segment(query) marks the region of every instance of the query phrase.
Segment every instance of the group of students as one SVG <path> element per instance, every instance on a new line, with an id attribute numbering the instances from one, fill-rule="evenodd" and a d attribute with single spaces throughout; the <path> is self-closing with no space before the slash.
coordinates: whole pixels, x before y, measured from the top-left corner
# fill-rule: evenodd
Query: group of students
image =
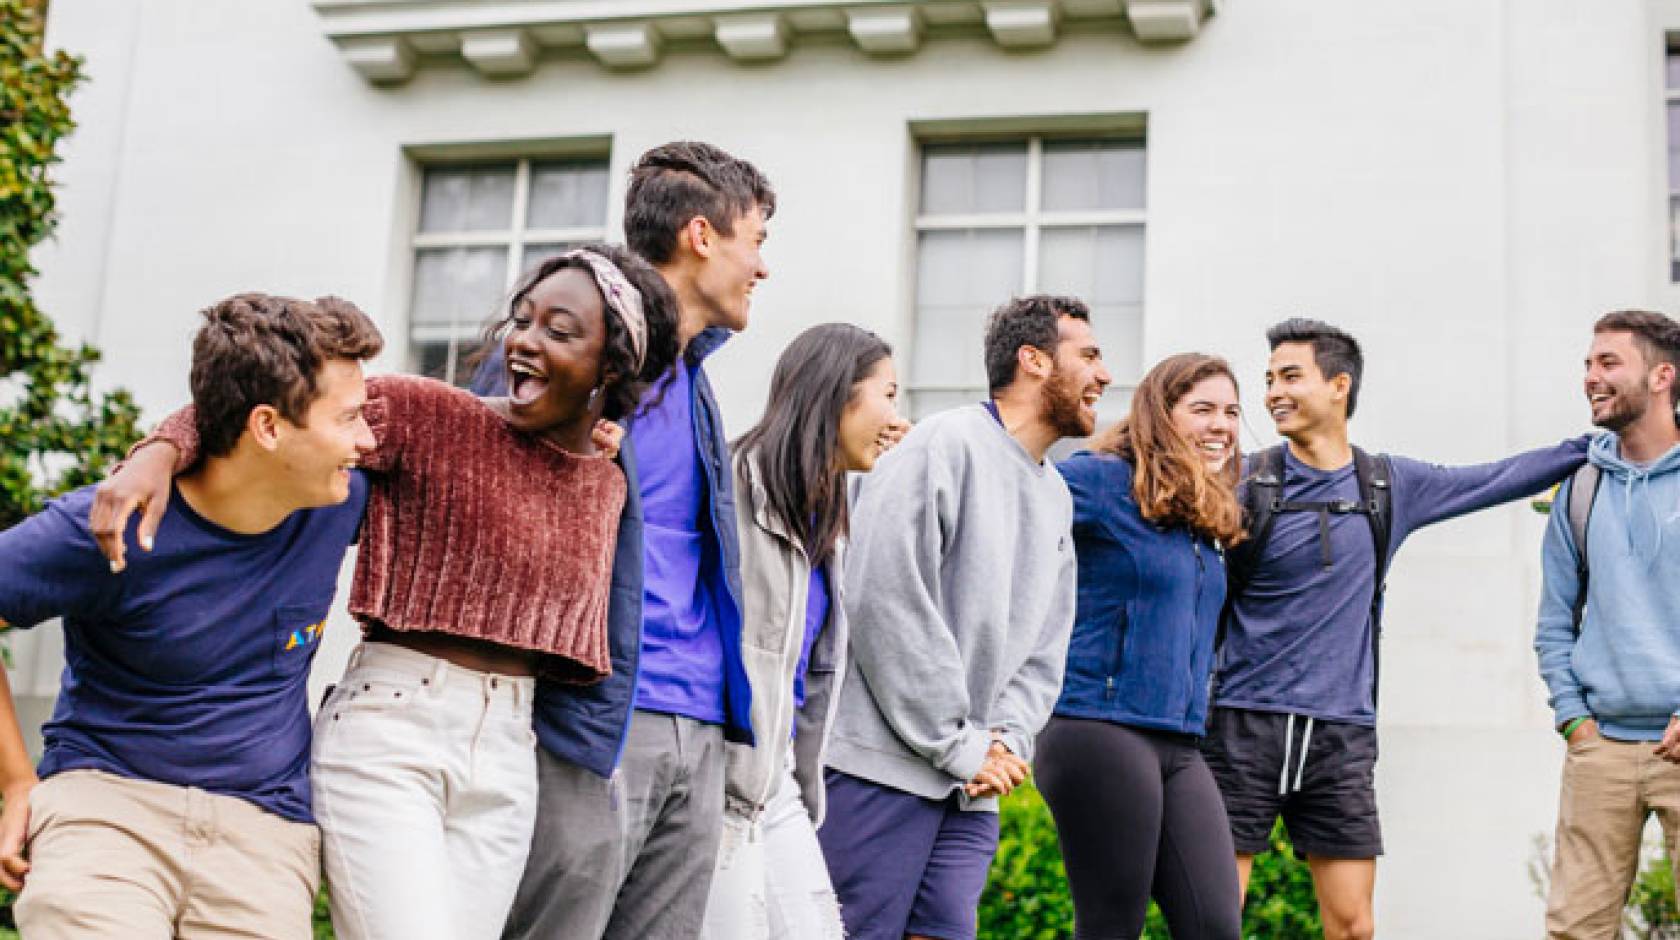
<path id="1" fill-rule="evenodd" d="M 1563 511 L 1548 530 L 1539 652 L 1569 746 L 1550 922 L 1554 937 L 1610 936 L 1596 925 L 1625 898 L 1646 813 L 1680 821 L 1680 687 L 1673 552 L 1661 552 L 1666 529 L 1680 539 L 1674 386 L 1680 326 L 1660 314 L 1614 313 L 1598 322 L 1585 385 L 1602 434 L 1467 468 L 1366 454 L 1347 441 L 1364 362 L 1353 337 L 1321 321 L 1289 319 L 1271 329 L 1264 402 L 1286 444 L 1244 458 L 1237 377 L 1217 356 L 1177 354 L 1143 376 L 1124 421 L 1097 434 L 1095 406 L 1111 380 L 1080 300 L 1038 294 L 1002 304 L 984 331 L 988 398 L 908 425 L 899 416 L 893 350 L 875 334 L 841 323 L 805 330 L 777 361 L 762 418 L 731 446 L 703 363 L 747 319 L 775 194 L 757 168 L 710 145 L 684 141 L 651 149 L 631 169 L 624 248 L 589 244 L 546 261 L 524 277 L 487 333 L 473 394 L 419 377 L 361 375 L 382 340 L 351 302 L 241 294 L 207 308 L 193 346 L 192 406 L 169 417 L 102 486 L 75 491 L 0 536 L 0 620 L 20 628 L 63 617 L 68 665 L 37 771 L 12 714 L 0 715 L 0 871 L 26 938 L 305 937 L 324 862 L 335 933 L 342 938 L 969 938 L 998 836 L 997 803 L 1033 771 L 1057 822 L 1081 938 L 1138 937 L 1152 896 L 1176 937 L 1238 938 L 1248 869 L 1280 815 L 1312 869 L 1327 938 L 1371 936 L 1374 860 L 1383 851 L 1373 784 L 1382 581 L 1395 551 L 1416 528 L 1539 491 L 1574 474 L 1558 504 L 1574 506 L 1588 458 L 1617 484 L 1592 504 L 1592 580 Z M 357 547 L 349 607 L 364 638 L 311 722 L 306 686 L 346 549 Z M 1049 449 L 1065 438 L 1092 438 L 1088 450 L 1056 464 Z M 1602 860 L 1631 853 L 1625 877 Z"/>

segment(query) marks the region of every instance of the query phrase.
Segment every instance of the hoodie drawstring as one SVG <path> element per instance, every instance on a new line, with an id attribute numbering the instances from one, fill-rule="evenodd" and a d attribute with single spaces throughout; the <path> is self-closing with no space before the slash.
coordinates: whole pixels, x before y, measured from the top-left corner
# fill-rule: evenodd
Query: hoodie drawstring
<path id="1" fill-rule="evenodd" d="M 1636 557 L 1643 556 L 1648 565 L 1654 565 L 1661 554 L 1663 543 L 1663 523 L 1656 506 L 1650 496 L 1650 475 L 1645 469 L 1629 468 L 1624 479 L 1623 494 L 1623 512 L 1627 522 L 1627 538 L 1629 551 Z M 1640 544 L 1645 539 L 1637 535 L 1634 515 L 1635 489 L 1636 483 L 1644 488 L 1643 501 L 1646 510 L 1643 515 L 1655 531 L 1653 547 L 1647 552 Z"/>

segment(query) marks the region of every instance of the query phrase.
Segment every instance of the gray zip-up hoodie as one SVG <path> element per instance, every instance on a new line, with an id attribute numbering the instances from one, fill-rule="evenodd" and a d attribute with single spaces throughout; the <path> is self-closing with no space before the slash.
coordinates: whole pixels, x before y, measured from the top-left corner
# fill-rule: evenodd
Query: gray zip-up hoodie
<path id="1" fill-rule="evenodd" d="M 864 480 L 852 517 L 846 581 L 851 654 L 826 764 L 836 770 L 929 799 L 944 799 L 981 769 L 995 729 L 1013 753 L 1030 761 L 1034 737 L 1047 721 L 1060 688 L 1075 606 L 1075 561 L 1071 541 L 1072 506 L 1067 487 L 1052 463 L 1034 461 L 983 406 L 973 404 L 923 420 Z M 963 809 L 996 811 L 996 798 L 970 800 L 962 796 Z"/>

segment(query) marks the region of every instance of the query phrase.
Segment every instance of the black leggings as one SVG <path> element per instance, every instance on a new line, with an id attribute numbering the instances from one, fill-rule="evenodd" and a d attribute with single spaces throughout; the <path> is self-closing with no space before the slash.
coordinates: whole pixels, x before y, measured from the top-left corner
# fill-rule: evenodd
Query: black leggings
<path id="1" fill-rule="evenodd" d="M 1160 907 L 1173 937 L 1241 940 L 1241 902 L 1232 840 L 1222 801 L 1213 778 L 1191 736 L 1141 730 L 1105 721 L 1054 717 L 1038 739 L 1035 773 L 1038 785 L 1055 818 L 1076 914 L 1075 940 L 1135 940 L 1142 932 L 1151 895 Z"/>

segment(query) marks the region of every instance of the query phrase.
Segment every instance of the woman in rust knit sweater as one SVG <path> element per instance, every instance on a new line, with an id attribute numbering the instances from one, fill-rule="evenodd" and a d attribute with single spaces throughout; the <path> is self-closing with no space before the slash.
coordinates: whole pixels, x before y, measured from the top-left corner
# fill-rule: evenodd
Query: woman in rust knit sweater
<path id="1" fill-rule="evenodd" d="M 486 337 L 503 343 L 511 394 L 485 401 L 439 381 L 401 375 L 370 379 L 365 413 L 379 444 L 361 463 L 371 482 L 349 608 L 365 630 L 345 675 L 318 713 L 311 773 L 316 817 L 321 829 L 335 931 L 340 938 L 498 938 L 523 868 L 534 822 L 537 784 L 531 711 L 535 675 L 580 682 L 598 681 L 610 671 L 605 616 L 618 519 L 627 494 L 624 473 L 595 443 L 598 420 L 628 418 L 649 383 L 669 368 L 676 354 L 675 301 L 657 271 L 627 252 L 600 244 L 552 258 L 527 275 Z M 181 468 L 197 457 L 193 415 L 189 408 L 169 418 L 150 439 L 176 445 Z M 130 470 L 155 474 L 159 458 L 137 456 Z"/>

